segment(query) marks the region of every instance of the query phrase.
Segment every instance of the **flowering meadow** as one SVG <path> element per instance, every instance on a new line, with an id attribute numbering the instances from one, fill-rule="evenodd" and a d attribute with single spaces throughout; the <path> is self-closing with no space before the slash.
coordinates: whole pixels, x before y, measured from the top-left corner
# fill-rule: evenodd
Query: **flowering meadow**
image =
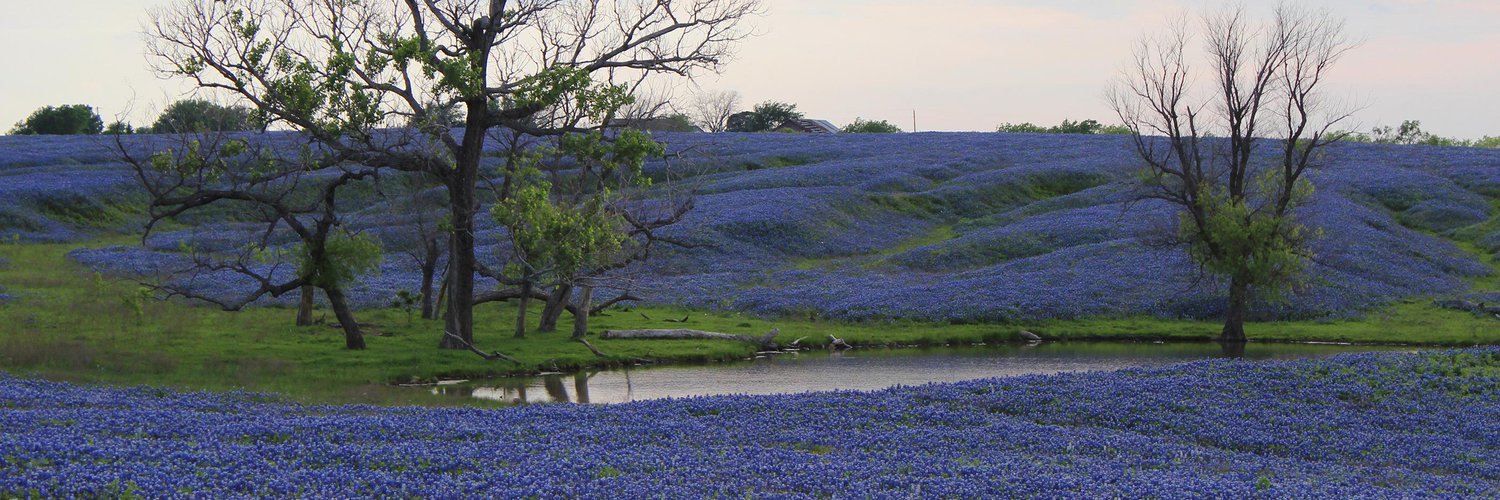
<path id="1" fill-rule="evenodd" d="M 649 401 L 606 406 L 543 405 L 494 410 L 295 405 L 257 394 L 186 393 L 151 387 L 119 388 L 89 387 L 0 375 L 0 496 L 327 497 L 367 496 L 596 498 L 757 496 L 795 498 L 973 497 L 1002 496 L 1117 498 L 1165 497 L 1493 497 L 1500 492 L 1500 348 L 1476 348 L 1445 352 L 1348 354 L 1325 359 L 1275 362 L 1203 361 L 1159 368 L 976 380 L 863 392 L 829 392 L 768 396 L 722 396 Z"/>
<path id="2" fill-rule="evenodd" d="M 1171 206 L 1135 197 L 1139 162 L 1127 137 L 997 133 L 825 134 L 658 134 L 674 157 L 646 166 L 650 176 L 696 192 L 695 209 L 669 235 L 699 245 L 690 249 L 661 249 L 646 266 L 620 271 L 635 294 L 648 303 L 769 315 L 804 315 L 842 319 L 904 318 L 943 321 L 1023 321 L 1054 318 L 1149 316 L 1165 318 L 1206 318 L 1221 315 L 1223 286 L 1201 274 L 1181 250 L 1159 244 L 1177 220 Z M 1313 176 L 1317 191 L 1299 215 L 1320 236 L 1312 243 L 1308 273 L 1284 301 L 1255 305 L 1254 319 L 1345 318 L 1398 301 L 1499 291 L 1469 289 L 1475 279 L 1495 274 L 1494 267 L 1455 245 L 1455 240 L 1492 254 L 1500 252 L 1500 151 L 1474 148 L 1343 144 L 1328 148 Z M 86 241 L 99 228 L 133 231 L 143 219 L 132 178 L 102 138 L 0 137 L 0 238 L 28 241 Z M 227 251 L 263 235 L 256 225 L 205 216 L 134 245 L 74 251 L 72 258 L 108 275 L 168 274 L 187 265 L 180 250 L 189 245 L 202 251 Z M 384 200 L 352 200 L 345 225 L 379 236 L 390 251 L 377 274 L 361 278 L 349 293 L 359 307 L 386 307 L 399 290 L 416 290 L 421 278 L 414 261 L 399 254 L 411 239 L 410 221 Z M 481 217 L 480 257 L 495 264 L 503 253 L 501 228 Z M 227 273 L 195 275 L 192 287 L 232 294 L 245 284 Z M 127 147 L 150 150 L 151 137 L 127 138 Z M 269 141 L 294 145 L 296 136 L 272 133 Z"/>

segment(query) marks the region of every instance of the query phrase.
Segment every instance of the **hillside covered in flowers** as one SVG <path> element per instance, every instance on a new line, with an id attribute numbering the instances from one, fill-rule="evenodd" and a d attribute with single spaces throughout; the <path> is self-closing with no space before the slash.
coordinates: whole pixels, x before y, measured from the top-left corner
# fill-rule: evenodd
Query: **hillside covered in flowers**
<path id="1" fill-rule="evenodd" d="M 1137 196 L 1140 167 L 1128 137 L 983 133 L 925 133 L 921 134 L 658 134 L 672 158 L 647 165 L 648 174 L 695 194 L 695 209 L 669 233 L 692 247 L 662 250 L 643 266 L 622 271 L 630 292 L 648 303 L 769 315 L 804 315 L 844 319 L 904 318 L 969 322 L 1142 315 L 1169 318 L 1211 318 L 1221 313 L 1223 287 L 1198 271 L 1182 251 L 1162 243 L 1176 222 L 1169 205 Z M 1489 297 L 1500 290 L 1473 289 L 1470 283 L 1497 272 L 1490 263 L 1500 251 L 1500 151 L 1471 148 L 1346 144 L 1328 148 L 1312 178 L 1317 190 L 1299 217 L 1316 235 L 1306 276 L 1284 300 L 1256 305 L 1256 319 L 1347 318 L 1401 300 L 1461 296 Z M 103 232 L 139 232 L 142 195 L 107 137 L 0 137 L 0 239 L 28 241 L 86 241 Z M 185 227 L 155 233 L 142 244 L 74 251 L 74 259 L 109 275 L 162 274 L 183 265 L 182 248 L 233 249 L 259 236 L 264 227 L 228 216 L 184 220 Z M 421 278 L 410 259 L 399 258 L 409 228 L 389 202 L 373 197 L 352 202 L 344 225 L 379 236 L 389 251 L 378 273 L 360 278 L 351 295 L 363 307 L 387 306 L 399 290 L 414 290 Z M 498 262 L 507 239 L 492 221 L 482 220 L 480 257 Z M 200 286 L 234 291 L 236 280 L 227 274 Z M 293 148 L 298 142 L 292 134 L 272 133 L 267 140 Z M 127 147 L 150 150 L 150 137 L 127 139 Z"/>

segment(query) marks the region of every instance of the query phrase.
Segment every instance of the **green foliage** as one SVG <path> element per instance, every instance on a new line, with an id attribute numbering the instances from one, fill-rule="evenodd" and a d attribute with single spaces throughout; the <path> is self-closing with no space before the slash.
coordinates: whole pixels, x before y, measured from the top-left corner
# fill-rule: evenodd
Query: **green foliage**
<path id="1" fill-rule="evenodd" d="M 1420 129 L 1420 120 L 1404 120 L 1399 127 L 1393 128 L 1389 126 L 1376 127 L 1372 129 L 1372 141 L 1377 143 L 1390 144 L 1427 144 L 1445 141 L 1445 138 L 1437 137 Z"/>
<path id="2" fill-rule="evenodd" d="M 90 105 L 79 104 L 58 106 L 46 106 L 35 111 L 24 120 L 16 124 L 9 134 L 14 135 L 88 135 L 101 133 L 104 129 L 103 121 Z"/>
<path id="3" fill-rule="evenodd" d="M 594 479 L 605 479 L 618 477 L 624 474 L 620 470 L 608 465 L 606 465 L 601 467 L 594 472 Z"/>
<path id="4" fill-rule="evenodd" d="M 1500 148 L 1500 136 L 1488 136 L 1475 140 L 1458 139 L 1449 137 L 1439 136 L 1423 131 L 1419 120 L 1404 120 L 1399 127 L 1379 126 L 1372 128 L 1370 133 L 1349 131 L 1339 132 L 1346 141 L 1364 143 L 1415 145 L 1453 146 L 1462 147 Z"/>
<path id="5" fill-rule="evenodd" d="M 1005 123 L 997 127 L 997 132 L 1008 133 L 1038 133 L 1061 134 L 1112 134 L 1123 135 L 1132 133 L 1127 126 L 1119 125 L 1105 125 L 1091 119 L 1080 121 L 1072 121 L 1065 118 L 1059 125 L 1044 127 L 1027 122 L 1017 124 Z"/>
<path id="6" fill-rule="evenodd" d="M 337 288 L 346 287 L 353 283 L 355 278 L 378 269 L 383 257 L 383 250 L 378 239 L 363 233 L 350 235 L 340 233 L 331 236 L 326 242 L 321 256 L 315 256 L 309 246 L 301 245 L 298 252 L 300 257 L 298 274 L 307 278 L 309 284 L 321 288 Z"/>
<path id="7" fill-rule="evenodd" d="M 131 125 L 122 121 L 114 121 L 107 126 L 104 131 L 105 134 L 116 135 L 126 135 L 135 133 L 136 129 Z"/>
<path id="8" fill-rule="evenodd" d="M 547 278 L 566 282 L 578 274 L 612 261 L 622 250 L 627 239 L 626 226 L 621 216 L 610 208 L 614 188 L 625 182 L 646 182 L 640 171 L 647 157 L 661 155 L 665 148 L 644 133 L 633 129 L 624 129 L 612 140 L 606 141 L 600 132 L 564 135 L 559 141 L 558 152 L 576 160 L 585 173 L 580 184 L 593 179 L 596 184 L 591 188 L 580 185 L 574 196 L 554 196 L 554 187 L 535 166 L 541 155 L 534 153 L 520 160 L 524 163 L 512 179 L 514 190 L 512 196 L 496 204 L 491 211 L 493 218 L 510 231 L 516 258 L 508 272 L 532 280 Z"/>
<path id="9" fill-rule="evenodd" d="M 675 113 L 663 118 L 669 126 L 663 131 L 676 132 L 699 132 L 703 130 L 696 125 L 690 117 L 682 113 Z"/>
<path id="10" fill-rule="evenodd" d="M 1024 122 L 1019 124 L 1005 123 L 998 126 L 996 131 L 1003 133 L 1048 133 L 1048 128 L 1033 124 L 1029 122 Z"/>
<path id="11" fill-rule="evenodd" d="M 1290 210 L 1278 216 L 1271 210 L 1255 209 L 1247 199 L 1228 196 L 1207 186 L 1199 194 L 1195 208 L 1204 214 L 1202 226 L 1196 225 L 1190 211 L 1180 214 L 1179 238 L 1186 243 L 1189 255 L 1212 274 L 1237 279 L 1254 287 L 1257 293 L 1268 299 L 1279 299 L 1303 268 L 1306 258 L 1302 243 L 1308 238 L 1307 229 L 1293 219 Z M 1313 189 L 1309 181 L 1301 179 L 1292 196 L 1292 207 L 1310 197 Z M 1274 174 L 1258 179 L 1263 186 L 1280 181 Z"/>
<path id="12" fill-rule="evenodd" d="M 873 121 L 868 121 L 857 117 L 853 122 L 841 129 L 844 133 L 899 133 L 904 131 L 901 128 L 885 120 Z"/>
<path id="13" fill-rule="evenodd" d="M 186 99 L 174 102 L 163 111 L 148 130 L 153 133 L 190 133 L 254 130 L 263 128 L 249 108 L 241 106 L 227 106 L 200 99 Z"/>
<path id="14" fill-rule="evenodd" d="M 585 69 L 568 66 L 552 66 L 522 80 L 514 97 L 515 105 L 524 108 L 542 108 L 554 106 L 569 100 L 575 109 L 584 110 L 584 115 L 599 123 L 625 106 L 635 102 L 626 85 L 595 84 Z"/>
<path id="15" fill-rule="evenodd" d="M 404 312 L 406 317 L 406 324 L 411 325 L 413 314 L 417 307 L 422 301 L 424 297 L 422 293 L 405 290 L 399 290 L 391 303 L 391 307 L 398 309 Z"/>
<path id="16" fill-rule="evenodd" d="M 566 282 L 581 273 L 612 261 L 622 250 L 627 238 L 624 219 L 611 207 L 615 189 L 628 183 L 649 183 L 640 171 L 647 157 L 663 155 L 664 147 L 639 129 L 624 128 L 608 140 L 599 132 L 561 135 L 554 151 L 535 150 L 518 153 L 509 159 L 512 166 L 508 181 L 512 190 L 509 197 L 498 201 L 490 211 L 493 218 L 508 229 L 514 247 L 506 272 L 530 282 L 548 280 Z M 565 100 L 597 121 L 602 121 L 635 100 L 625 86 L 597 84 L 581 68 L 559 67 L 549 68 L 523 81 L 516 101 L 521 106 L 553 106 Z M 543 156 L 551 154 L 573 158 L 580 171 L 572 186 L 556 186 L 537 167 Z"/>
<path id="17" fill-rule="evenodd" d="M 789 120 L 803 118 L 803 114 L 797 111 L 795 104 L 772 101 L 768 101 L 757 105 L 750 111 L 738 113 L 729 117 L 727 130 L 731 132 L 767 132 Z"/>
<path id="18" fill-rule="evenodd" d="M 127 221 L 141 216 L 147 209 L 145 200 L 137 193 L 125 192 L 116 192 L 105 195 L 63 191 L 45 193 L 34 200 L 37 213 L 51 220 L 79 227 L 104 229 L 119 227 Z M 0 226 L 6 225 L 4 221 L 0 221 Z"/>
<path id="19" fill-rule="evenodd" d="M 252 89 L 252 82 L 263 78 L 265 87 L 256 97 L 265 104 L 249 115 L 247 122 L 258 125 L 268 124 L 273 115 L 291 116 L 307 122 L 314 131 L 332 135 L 361 133 L 378 124 L 385 115 L 375 94 L 355 71 L 361 62 L 357 55 L 347 52 L 338 40 L 327 40 L 329 52 L 325 60 L 316 60 L 304 52 L 282 50 L 271 53 L 275 41 L 261 33 L 261 16 L 235 8 L 228 13 L 228 21 L 232 28 L 225 35 L 233 39 L 224 41 L 225 45 L 243 47 L 241 67 L 229 69 L 232 85 Z M 177 75 L 194 76 L 209 69 L 201 58 L 173 61 Z"/>
<path id="20" fill-rule="evenodd" d="M 702 132 L 702 129 L 693 123 L 691 118 L 681 113 L 675 113 L 663 117 L 637 120 L 627 120 L 623 121 L 625 128 L 632 128 L 649 131 L 685 133 Z"/>
<path id="21" fill-rule="evenodd" d="M 201 141 L 194 139 L 181 151 L 169 148 L 153 154 L 149 160 L 153 169 L 161 173 L 170 173 L 180 177 L 200 177 L 211 181 L 219 178 L 228 172 L 230 159 L 246 154 L 249 147 L 246 141 L 238 139 L 226 141 L 217 152 L 205 151 Z"/>

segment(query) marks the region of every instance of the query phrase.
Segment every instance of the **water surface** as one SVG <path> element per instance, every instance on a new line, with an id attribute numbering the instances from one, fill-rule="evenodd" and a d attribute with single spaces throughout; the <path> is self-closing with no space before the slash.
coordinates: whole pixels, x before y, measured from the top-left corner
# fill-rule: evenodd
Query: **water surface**
<path id="1" fill-rule="evenodd" d="M 857 349 L 842 352 L 812 351 L 771 355 L 744 362 L 709 365 L 641 367 L 568 374 L 551 374 L 532 377 L 495 379 L 430 387 L 435 394 L 529 403 L 555 402 L 614 403 L 673 397 L 726 394 L 771 394 L 839 390 L 873 390 L 896 386 L 1037 374 L 1158 366 L 1194 360 L 1229 357 L 1259 360 L 1321 357 L 1348 352 L 1415 350 L 1411 347 L 1310 344 L 1242 344 L 1242 350 L 1211 343 L 1167 343 L 1072 342 L 972 347 L 905 349 Z"/>

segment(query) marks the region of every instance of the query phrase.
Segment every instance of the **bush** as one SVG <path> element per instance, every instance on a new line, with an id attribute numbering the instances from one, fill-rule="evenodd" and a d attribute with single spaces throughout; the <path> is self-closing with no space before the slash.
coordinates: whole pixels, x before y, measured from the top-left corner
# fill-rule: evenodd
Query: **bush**
<path id="1" fill-rule="evenodd" d="M 846 133 L 900 133 L 904 131 L 897 126 L 885 120 L 873 121 L 868 121 L 861 118 L 856 118 L 852 123 L 842 128 L 842 131 Z"/>
<path id="2" fill-rule="evenodd" d="M 9 132 L 14 135 L 88 135 L 101 133 L 104 128 L 103 121 L 90 105 L 79 104 L 58 106 L 46 106 L 35 111 Z"/>

